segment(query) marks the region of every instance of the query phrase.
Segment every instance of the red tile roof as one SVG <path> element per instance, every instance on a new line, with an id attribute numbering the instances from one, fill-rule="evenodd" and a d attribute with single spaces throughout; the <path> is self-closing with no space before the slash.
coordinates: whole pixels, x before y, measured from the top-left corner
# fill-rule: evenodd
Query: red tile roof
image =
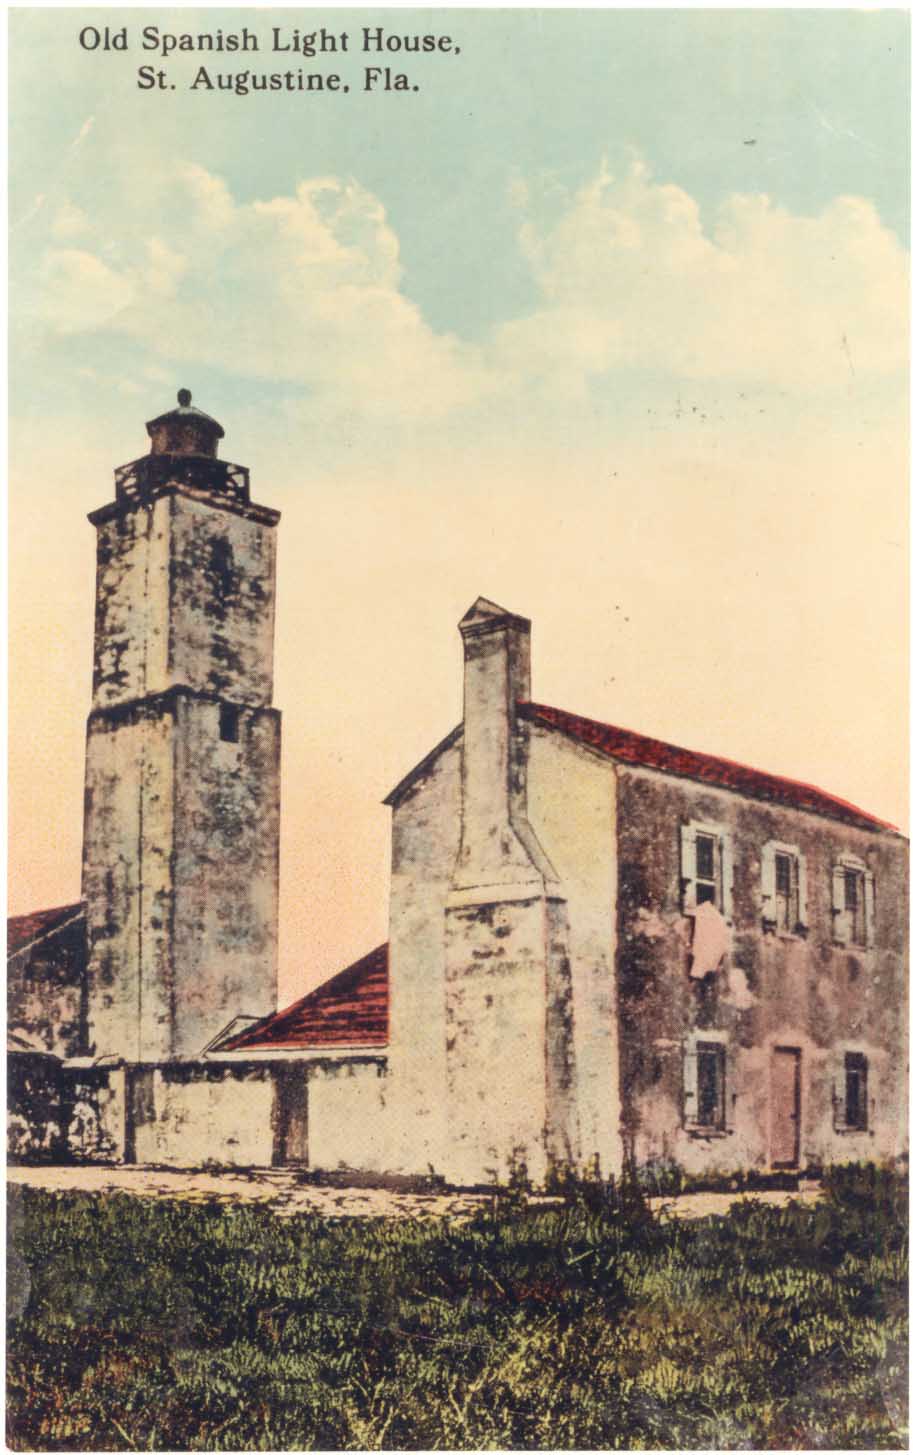
<path id="1" fill-rule="evenodd" d="M 8 918 L 8 956 L 13 954 L 58 928 L 84 911 L 83 903 L 76 903 L 60 907 L 34 912 L 30 914 Z"/>
<path id="2" fill-rule="evenodd" d="M 527 702 L 518 704 L 520 715 L 528 720 L 556 729 L 570 737 L 622 762 L 650 768 L 736 791 L 761 800 L 814 812 L 863 828 L 895 829 L 892 825 L 814 786 L 754 769 L 730 760 L 679 747 L 621 728 L 595 721 L 540 704 Z"/>
<path id="3" fill-rule="evenodd" d="M 388 1037 L 388 1004 L 389 1000 L 388 949 L 386 943 L 366 955 L 287 1008 L 262 1019 L 218 1048 L 218 1052 L 229 1051 L 376 1047 L 386 1045 Z"/>

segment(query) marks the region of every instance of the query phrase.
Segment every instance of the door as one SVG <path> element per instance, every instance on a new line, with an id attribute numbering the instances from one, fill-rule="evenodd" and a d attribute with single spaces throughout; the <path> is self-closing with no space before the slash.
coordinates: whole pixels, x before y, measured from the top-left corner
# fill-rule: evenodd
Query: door
<path id="1" fill-rule="evenodd" d="M 770 1136 L 770 1160 L 772 1165 L 782 1167 L 798 1166 L 800 1146 L 801 1050 L 793 1048 L 775 1047 L 773 1053 L 771 1072 Z"/>
<path id="2" fill-rule="evenodd" d="M 306 1167 L 308 1160 L 308 1106 L 307 1065 L 294 1065 L 278 1067 L 275 1074 L 275 1130 L 273 1164 Z"/>

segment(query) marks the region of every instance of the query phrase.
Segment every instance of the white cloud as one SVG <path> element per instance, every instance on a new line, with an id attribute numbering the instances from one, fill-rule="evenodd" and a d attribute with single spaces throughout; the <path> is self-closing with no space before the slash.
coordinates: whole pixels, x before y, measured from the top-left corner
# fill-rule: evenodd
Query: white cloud
<path id="1" fill-rule="evenodd" d="M 510 194 L 520 213 L 518 244 L 538 289 L 538 303 L 527 316 L 503 323 L 486 346 L 434 331 L 403 291 L 399 242 L 380 200 L 354 181 L 325 176 L 302 181 L 293 194 L 240 203 L 221 179 L 190 162 L 149 178 L 148 198 L 129 214 L 96 215 L 91 223 L 68 201 L 58 208 L 52 231 L 62 240 L 79 231 L 81 248 L 50 247 L 42 262 L 43 318 L 57 332 L 114 329 L 150 347 L 153 358 L 202 363 L 297 385 L 311 397 L 367 415 L 433 419 L 478 404 L 496 416 L 499 399 L 534 413 L 545 396 L 556 403 L 583 399 L 594 382 L 626 371 L 824 396 L 904 369 L 906 256 L 868 201 L 839 197 L 816 217 L 797 217 L 761 195 L 732 195 L 710 223 L 682 188 L 654 182 L 641 162 L 617 180 L 604 169 L 576 194 L 562 193 L 549 178 L 539 196 L 526 180 L 515 177 Z"/>
<path id="2" fill-rule="evenodd" d="M 766 195 L 730 196 L 708 232 L 695 202 L 679 187 L 654 183 L 641 163 L 617 181 L 604 170 L 571 200 L 556 223 L 544 232 L 532 221 L 525 222 L 520 236 L 543 299 L 531 316 L 504 325 L 497 344 L 504 367 L 529 369 L 574 380 L 622 369 L 654 370 L 692 380 L 733 380 L 814 394 L 847 388 L 850 369 L 878 377 L 905 367 L 907 257 L 868 201 L 839 197 L 817 217 L 799 217 L 773 205 Z"/>

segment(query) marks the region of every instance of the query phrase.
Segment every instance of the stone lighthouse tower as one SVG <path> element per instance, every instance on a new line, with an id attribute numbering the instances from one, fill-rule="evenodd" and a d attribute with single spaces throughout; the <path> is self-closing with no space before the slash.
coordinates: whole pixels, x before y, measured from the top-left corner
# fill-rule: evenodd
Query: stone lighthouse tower
<path id="1" fill-rule="evenodd" d="M 90 1053 L 145 1064 L 197 1056 L 234 1014 L 263 1015 L 276 1005 L 280 716 L 272 703 L 276 511 L 250 502 L 248 470 L 217 458 L 222 426 L 192 404 L 189 390 L 180 390 L 177 408 L 149 422 L 150 453 L 115 471 L 115 500 L 89 515 L 98 535 L 93 697 L 87 732 L 82 892 L 88 915 L 88 1033 Z"/>

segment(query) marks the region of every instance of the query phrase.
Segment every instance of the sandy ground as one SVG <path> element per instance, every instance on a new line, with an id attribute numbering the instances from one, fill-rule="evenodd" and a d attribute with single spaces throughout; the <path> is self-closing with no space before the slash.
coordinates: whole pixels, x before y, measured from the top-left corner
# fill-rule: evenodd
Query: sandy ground
<path id="1" fill-rule="evenodd" d="M 14 1167 L 8 1169 L 8 1183 L 37 1187 L 53 1191 L 124 1192 L 139 1196 L 177 1199 L 188 1202 L 230 1204 L 257 1203 L 282 1216 L 314 1213 L 326 1216 L 393 1217 L 466 1217 L 491 1201 L 489 1194 L 459 1193 L 435 1194 L 406 1193 L 375 1188 L 315 1187 L 302 1182 L 296 1172 L 262 1169 L 235 1173 L 171 1170 L 148 1167 Z M 674 1198 L 651 1198 L 651 1208 L 667 1216 L 690 1219 L 725 1214 L 735 1202 L 750 1200 L 781 1207 L 793 1197 L 808 1202 L 822 1195 L 816 1187 L 801 1192 L 765 1191 L 750 1193 L 693 1193 Z M 535 1196 L 529 1200 L 532 1206 L 558 1205 L 558 1199 Z"/>

